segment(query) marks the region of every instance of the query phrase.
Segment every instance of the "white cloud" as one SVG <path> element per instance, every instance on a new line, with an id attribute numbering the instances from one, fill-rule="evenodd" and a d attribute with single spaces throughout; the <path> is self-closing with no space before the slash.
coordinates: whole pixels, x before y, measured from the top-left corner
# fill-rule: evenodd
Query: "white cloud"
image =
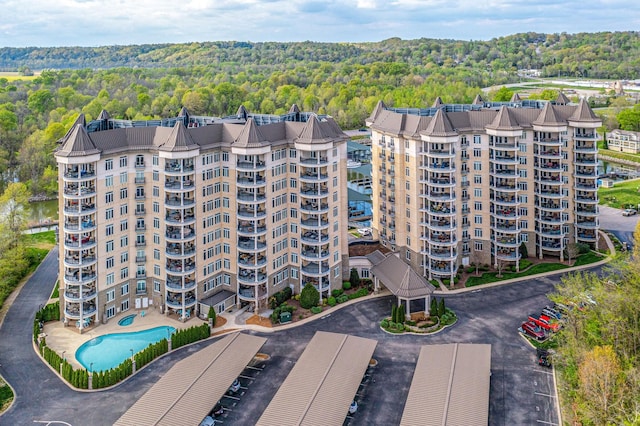
<path id="1" fill-rule="evenodd" d="M 392 37 L 421 38 L 486 39 L 519 32 L 570 32 L 612 30 L 635 30 L 640 24 L 640 3 L 629 6 L 629 0 L 454 0 L 310 0 L 303 3 L 286 0 L 185 0 L 179 3 L 172 0 L 30 0 L 27 12 L 21 0 L 2 0 L 3 12 L 0 16 L 0 46 L 104 45 L 226 40 L 272 41 L 376 41 Z"/>

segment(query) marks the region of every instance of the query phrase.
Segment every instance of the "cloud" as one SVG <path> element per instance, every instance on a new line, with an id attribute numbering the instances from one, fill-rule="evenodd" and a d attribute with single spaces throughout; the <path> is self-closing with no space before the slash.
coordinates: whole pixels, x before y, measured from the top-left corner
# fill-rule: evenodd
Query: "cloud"
<path id="1" fill-rule="evenodd" d="M 3 12 L 0 16 L 0 44 L 7 46 L 105 45 L 227 40 L 270 41 L 377 41 L 393 37 L 414 38 L 485 39 L 521 32 L 573 32 L 611 30 L 636 30 L 640 25 L 640 3 L 630 6 L 628 0 L 474 0 L 314 0 L 303 2 L 279 0 L 186 0 L 179 2 L 164 0 L 30 0 L 27 14 L 20 0 L 3 0 Z"/>

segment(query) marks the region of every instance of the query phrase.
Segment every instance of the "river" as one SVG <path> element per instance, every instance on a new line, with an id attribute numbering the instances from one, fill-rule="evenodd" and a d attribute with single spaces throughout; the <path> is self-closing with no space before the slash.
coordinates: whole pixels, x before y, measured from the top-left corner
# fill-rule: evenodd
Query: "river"
<path id="1" fill-rule="evenodd" d="M 29 202 L 30 212 L 28 222 L 31 226 L 38 224 L 45 224 L 57 221 L 58 219 L 58 199 L 53 200 Z"/>

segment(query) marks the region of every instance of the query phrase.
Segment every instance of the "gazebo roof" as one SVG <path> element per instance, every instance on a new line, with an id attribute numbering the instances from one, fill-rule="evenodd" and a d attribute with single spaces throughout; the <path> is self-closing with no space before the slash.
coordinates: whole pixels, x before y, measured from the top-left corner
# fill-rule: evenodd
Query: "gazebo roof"
<path id="1" fill-rule="evenodd" d="M 387 256 L 384 260 L 374 265 L 371 270 L 372 274 L 382 281 L 385 286 L 397 297 L 410 299 L 417 298 L 421 298 L 430 295 L 435 291 L 435 287 L 424 278 L 416 273 L 411 267 L 395 255 L 393 254 Z"/>

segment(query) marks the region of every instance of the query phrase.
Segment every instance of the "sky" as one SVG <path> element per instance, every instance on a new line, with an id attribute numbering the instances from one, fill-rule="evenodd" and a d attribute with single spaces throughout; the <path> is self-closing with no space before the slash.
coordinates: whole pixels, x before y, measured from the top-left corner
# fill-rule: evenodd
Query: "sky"
<path id="1" fill-rule="evenodd" d="M 178 43 L 229 40 L 258 42 L 265 41 L 284 41 L 355 42 L 378 41 L 394 37 L 405 39 L 427 38 L 469 40 L 485 40 L 522 32 L 562 33 L 639 30 L 640 26 L 640 1 L 636 0 L 322 0 L 268 0 L 28 0 L 0 0 L 0 47 L 96 46 L 159 43 Z"/>

